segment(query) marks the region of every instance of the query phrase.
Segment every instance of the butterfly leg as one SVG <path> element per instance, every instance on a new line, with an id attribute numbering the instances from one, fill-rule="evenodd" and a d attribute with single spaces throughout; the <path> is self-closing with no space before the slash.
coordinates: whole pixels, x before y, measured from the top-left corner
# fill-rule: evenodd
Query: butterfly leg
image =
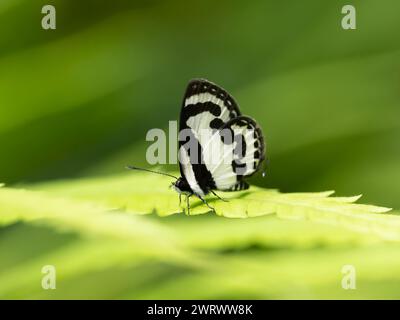
<path id="1" fill-rule="evenodd" d="M 199 195 L 195 195 L 206 205 L 207 205 L 208 208 L 215 212 L 215 209 L 207 203 L 207 201 Z"/>
<path id="2" fill-rule="evenodd" d="M 189 198 L 193 195 L 191 194 L 187 195 L 186 196 L 186 200 L 187 208 L 186 215 L 190 215 L 190 200 Z"/>
<path id="3" fill-rule="evenodd" d="M 213 195 L 214 195 L 219 199 L 225 202 L 229 202 L 229 201 L 221 197 L 212 190 L 210 190 Z"/>

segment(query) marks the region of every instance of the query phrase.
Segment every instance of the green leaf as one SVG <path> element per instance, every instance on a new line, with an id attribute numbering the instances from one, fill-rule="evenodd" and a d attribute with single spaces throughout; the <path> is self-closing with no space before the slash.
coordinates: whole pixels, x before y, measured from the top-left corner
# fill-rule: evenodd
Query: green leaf
<path id="1" fill-rule="evenodd" d="M 137 255 L 169 259 L 174 259 L 182 257 L 185 251 L 184 244 L 177 240 L 172 232 L 154 221 L 150 221 L 136 215 L 127 215 L 120 212 L 114 212 L 95 204 L 58 197 L 52 197 L 40 192 L 12 189 L 2 187 L 0 191 L 0 206 L 1 210 L 0 225 L 6 226 L 19 221 L 31 223 L 50 225 L 61 231 L 74 231 L 89 239 L 112 239 L 126 242 Z"/>
<path id="2" fill-rule="evenodd" d="M 213 196 L 206 197 L 209 204 L 214 207 L 217 215 L 230 218 L 247 218 L 273 214 L 283 219 L 298 220 L 309 220 L 320 223 L 343 226 L 356 231 L 372 233 L 385 239 L 400 240 L 400 217 L 396 215 L 381 215 L 392 209 L 383 207 L 354 203 L 361 197 L 330 197 L 334 191 L 314 193 L 281 193 L 276 190 L 253 187 L 248 190 L 237 192 L 218 192 L 227 202 L 222 201 Z M 178 196 L 173 191 L 168 189 L 171 179 L 165 177 L 139 173 L 130 173 L 122 176 L 71 181 L 63 181 L 36 185 L 35 189 L 42 190 L 52 194 L 90 201 L 109 208 L 123 210 L 134 213 L 146 214 L 154 212 L 161 216 L 185 212 L 185 208 L 179 205 Z M 204 214 L 211 211 L 201 201 L 192 197 L 190 201 L 191 206 L 190 215 Z"/>
<path id="3" fill-rule="evenodd" d="M 201 215 L 209 210 L 197 200 L 192 202 L 193 216 L 185 216 L 179 208 L 177 195 L 167 187 L 170 179 L 163 177 L 130 172 L 122 176 L 54 182 L 29 186 L 30 190 L 0 187 L 0 225 L 9 225 L 19 220 L 34 226 L 45 226 L 59 233 L 71 232 L 78 234 L 78 238 L 29 257 L 10 268 L 0 270 L 0 296 L 8 298 L 110 298 L 182 298 L 182 288 L 189 285 L 191 289 L 185 298 L 245 297 L 249 298 L 292 297 L 288 289 L 291 284 L 298 288 L 307 287 L 307 292 L 296 291 L 300 297 L 345 297 L 347 293 L 337 287 L 337 275 L 344 264 L 355 263 L 364 270 L 359 279 L 372 287 L 359 293 L 357 297 L 372 297 L 376 287 L 374 283 L 379 276 L 389 289 L 391 273 L 376 273 L 377 261 L 389 261 L 391 270 L 397 270 L 399 261 L 393 253 L 398 249 L 386 245 L 380 238 L 399 239 L 399 216 L 384 214 L 387 208 L 355 204 L 359 197 L 329 197 L 333 192 L 284 194 L 277 191 L 252 188 L 244 192 L 221 193 L 229 202 L 218 201 L 212 197 L 207 198 L 221 216 L 247 218 L 243 219 L 226 219 L 212 215 Z M 58 289 L 53 292 L 40 289 L 41 267 L 50 264 L 57 266 Z M 166 218 L 151 215 L 139 216 L 152 211 L 162 214 L 182 213 Z M 17 248 L 15 238 L 20 239 L 21 235 L 17 234 L 8 243 L 10 251 Z M 13 258 L 0 253 L 0 258 L 10 265 Z M 374 256 L 364 254 L 373 246 L 379 249 Z M 358 231 L 368 231 L 365 235 L 345 230 L 342 225 Z M 389 297 L 396 297 L 396 292 L 388 289 L 385 294 Z M 314 223 L 305 220 L 327 223 L 316 228 Z M 27 240 L 35 240 L 27 232 Z M 99 288 L 98 278 L 103 279 Z M 299 262 L 293 265 L 293 259 Z"/>

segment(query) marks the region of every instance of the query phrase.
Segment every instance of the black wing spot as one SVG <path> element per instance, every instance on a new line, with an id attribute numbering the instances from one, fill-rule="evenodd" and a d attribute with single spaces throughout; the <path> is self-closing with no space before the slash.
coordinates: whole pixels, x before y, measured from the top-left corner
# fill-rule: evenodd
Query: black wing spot
<path id="1" fill-rule="evenodd" d="M 241 163 L 236 160 L 233 160 L 232 163 L 232 168 L 234 173 L 239 175 L 243 175 L 246 171 L 246 163 Z"/>
<path id="2" fill-rule="evenodd" d="M 184 125 L 190 117 L 196 116 L 196 115 L 207 111 L 217 117 L 221 115 L 221 109 L 218 105 L 208 101 L 209 102 L 201 103 L 201 102 L 194 104 L 187 105 L 182 111 L 181 114 L 181 119 L 184 120 Z M 184 128 L 184 126 L 181 127 Z"/>
<path id="3" fill-rule="evenodd" d="M 210 128 L 213 129 L 219 129 L 225 124 L 220 118 L 217 118 L 213 119 L 210 123 Z"/>

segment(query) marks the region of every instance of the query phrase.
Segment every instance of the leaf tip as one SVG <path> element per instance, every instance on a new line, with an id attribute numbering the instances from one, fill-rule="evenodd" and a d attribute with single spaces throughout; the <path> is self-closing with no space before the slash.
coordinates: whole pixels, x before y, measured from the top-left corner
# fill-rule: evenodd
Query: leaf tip
<path id="1" fill-rule="evenodd" d="M 335 194 L 335 190 L 327 190 L 329 191 L 324 191 L 319 193 L 320 195 L 324 197 L 328 197 L 334 194 Z"/>
<path id="2" fill-rule="evenodd" d="M 385 207 L 378 207 L 380 208 L 379 212 L 382 213 L 387 213 L 393 210 L 393 208 Z"/>
<path id="3" fill-rule="evenodd" d="M 358 195 L 354 195 L 356 196 L 349 197 L 349 202 L 357 202 L 363 195 L 364 194 L 360 194 Z"/>

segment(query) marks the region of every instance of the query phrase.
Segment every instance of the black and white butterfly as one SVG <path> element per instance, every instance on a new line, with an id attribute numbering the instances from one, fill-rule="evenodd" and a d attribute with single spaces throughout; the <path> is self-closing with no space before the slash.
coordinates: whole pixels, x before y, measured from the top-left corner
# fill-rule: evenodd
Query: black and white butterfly
<path id="1" fill-rule="evenodd" d="M 249 185 L 244 180 L 259 170 L 265 157 L 265 146 L 264 139 L 261 129 L 252 118 L 241 115 L 239 108 L 233 97 L 220 87 L 206 79 L 194 79 L 189 82 L 184 97 L 180 117 L 179 132 L 178 155 L 181 177 L 171 185 L 181 195 L 186 195 L 188 212 L 190 208 L 189 199 L 193 194 L 210 208 L 214 210 L 205 200 L 204 196 L 211 192 L 222 200 L 215 192 L 216 190 L 227 191 L 236 191 L 248 189 Z"/>

